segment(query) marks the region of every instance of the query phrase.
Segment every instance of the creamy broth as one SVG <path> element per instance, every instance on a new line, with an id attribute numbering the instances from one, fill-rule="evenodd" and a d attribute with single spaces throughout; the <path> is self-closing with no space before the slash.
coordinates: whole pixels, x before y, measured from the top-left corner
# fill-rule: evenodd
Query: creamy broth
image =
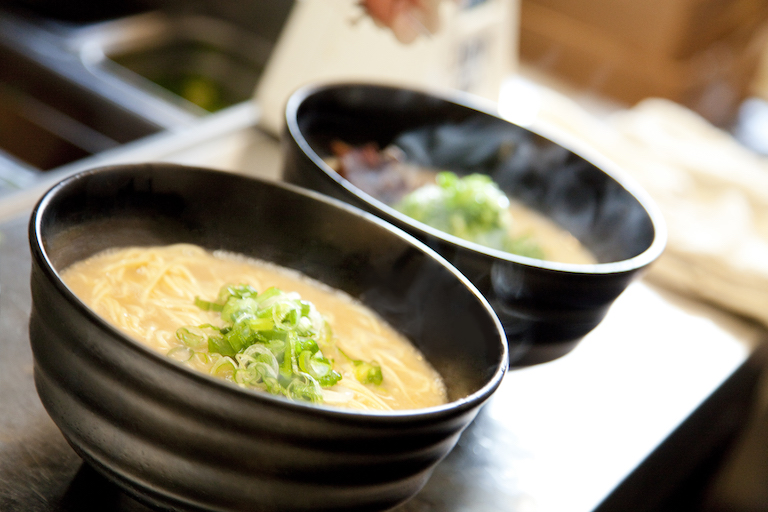
<path id="1" fill-rule="evenodd" d="M 420 408 L 442 404 L 447 401 L 445 385 L 439 375 L 412 344 L 370 310 L 347 295 L 289 269 L 228 253 L 210 253 L 197 246 L 180 244 L 164 247 L 138 247 L 107 251 L 75 264 L 62 273 L 63 280 L 77 296 L 96 312 L 128 335 L 164 354 L 185 346 L 175 335 L 179 327 L 211 324 L 222 327 L 219 313 L 203 310 L 195 305 L 195 299 L 214 300 L 224 284 L 248 284 L 260 291 L 272 287 L 296 293 L 304 300 L 312 302 L 333 330 L 332 342 L 321 344 L 322 354 L 333 362 L 333 369 L 342 375 L 341 381 L 321 390 L 324 404 L 364 410 L 387 410 Z M 361 383 L 356 379 L 354 360 L 375 361 L 380 365 L 383 379 L 379 385 Z M 209 372 L 219 354 L 197 355 L 182 363 L 200 371 Z"/>
<path id="2" fill-rule="evenodd" d="M 515 201 L 510 201 L 509 211 L 512 219 L 510 233 L 513 238 L 524 236 L 530 236 L 542 249 L 546 260 L 556 262 L 576 264 L 595 264 L 597 261 L 590 251 L 586 249 L 576 237 L 547 217 Z"/>

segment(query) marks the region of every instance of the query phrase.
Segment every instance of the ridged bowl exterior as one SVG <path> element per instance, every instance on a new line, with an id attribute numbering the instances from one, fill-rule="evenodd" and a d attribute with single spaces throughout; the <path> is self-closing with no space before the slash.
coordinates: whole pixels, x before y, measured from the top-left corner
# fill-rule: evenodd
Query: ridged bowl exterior
<path id="1" fill-rule="evenodd" d="M 570 352 L 582 338 L 599 324 L 616 298 L 623 292 L 630 282 L 662 253 L 666 242 L 666 225 L 654 204 L 639 188 L 602 161 L 599 166 L 560 143 L 505 120 L 462 95 L 439 94 L 382 85 L 343 83 L 307 86 L 293 93 L 286 108 L 286 122 L 282 140 L 283 180 L 342 200 L 372 213 L 410 233 L 437 251 L 469 278 L 492 304 L 503 325 L 508 339 L 511 365 L 524 366 L 550 361 Z M 323 159 L 332 155 L 330 144 L 336 138 L 353 145 L 374 142 L 383 149 L 404 132 L 450 124 L 460 125 L 469 121 L 477 124 L 462 128 L 464 140 L 477 135 L 472 131 L 479 126 L 502 143 L 516 148 L 512 157 L 489 168 L 485 162 L 470 170 L 447 158 L 445 164 L 458 173 L 479 172 L 491 174 L 495 182 L 511 197 L 561 223 L 598 257 L 596 265 L 577 265 L 543 261 L 482 247 L 449 235 L 414 220 L 364 192 L 335 172 Z M 469 156 L 476 156 L 476 147 L 456 139 L 457 145 L 466 144 Z M 444 153 L 455 154 L 459 151 L 454 146 Z M 458 129 L 454 129 L 451 136 L 459 138 Z M 477 145 L 489 143 L 483 138 Z M 435 148 L 426 146 L 427 154 Z"/>
<path id="2" fill-rule="evenodd" d="M 291 187 L 208 170 L 158 164 L 100 169 L 67 179 L 42 198 L 30 220 L 32 313 L 29 325 L 36 385 L 43 405 L 74 449 L 91 465 L 144 502 L 166 508 L 186 510 L 386 510 L 415 495 L 499 383 L 505 371 L 507 354 L 503 332 L 490 307 L 459 273 L 419 243 L 377 219 L 320 196 Z M 450 404 L 429 409 L 388 413 L 363 413 L 303 404 L 242 388 L 188 369 L 121 334 L 87 308 L 63 284 L 58 273 L 69 264 L 109 247 L 171 243 L 192 242 L 211 249 L 226 249 L 283 263 L 359 297 L 409 336 L 443 375 L 449 376 Z M 420 313 L 395 311 L 394 304 L 405 297 L 424 306 Z M 288 205 L 303 218 L 270 215 Z M 241 238 L 258 226 L 262 236 L 256 241 Z M 211 204 L 215 198 L 227 198 L 225 207 Z"/>

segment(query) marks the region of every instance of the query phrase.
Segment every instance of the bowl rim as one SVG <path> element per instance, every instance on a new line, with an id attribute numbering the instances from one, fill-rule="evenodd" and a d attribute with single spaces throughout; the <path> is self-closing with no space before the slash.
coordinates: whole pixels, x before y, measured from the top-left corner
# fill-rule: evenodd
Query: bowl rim
<path id="1" fill-rule="evenodd" d="M 487 257 L 516 264 L 570 274 L 616 274 L 632 272 L 647 266 L 659 257 L 665 249 L 667 241 L 667 228 L 661 211 L 650 196 L 638 183 L 619 168 L 617 164 L 584 147 L 577 147 L 573 140 L 554 140 L 566 137 L 535 128 L 521 125 L 500 116 L 492 102 L 465 92 L 409 87 L 380 83 L 349 81 L 329 81 L 304 85 L 293 92 L 286 102 L 284 131 L 325 176 L 349 193 L 371 206 L 386 219 L 393 218 L 451 246 L 473 251 Z M 627 191 L 640 205 L 648 216 L 654 231 L 652 242 L 643 252 L 630 258 L 616 261 L 591 264 L 564 263 L 537 259 L 487 247 L 449 234 L 409 217 L 360 189 L 334 171 L 312 148 L 300 129 L 298 123 L 298 111 L 308 98 L 327 91 L 353 88 L 397 92 L 408 92 L 432 98 L 489 116 L 518 127 L 565 149 L 592 165 Z"/>
<path id="2" fill-rule="evenodd" d="M 148 356 L 157 364 L 185 378 L 212 385 L 220 391 L 257 404 L 264 401 L 271 407 L 282 409 L 294 409 L 308 415 L 352 420 L 362 422 L 399 423 L 455 416 L 480 406 L 491 397 L 500 384 L 508 369 L 508 344 L 501 322 L 487 300 L 471 282 L 443 257 L 411 235 L 372 214 L 341 201 L 288 183 L 237 174 L 217 169 L 158 162 L 150 164 L 123 164 L 111 165 L 85 170 L 65 178 L 54 185 L 40 197 L 32 211 L 28 226 L 28 236 L 33 258 L 47 279 L 67 302 L 82 314 L 88 321 L 107 333 L 125 348 Z M 473 393 L 441 405 L 424 408 L 387 411 L 363 411 L 293 400 L 256 389 L 250 389 L 187 367 L 125 334 L 91 309 L 64 283 L 59 272 L 53 264 L 46 249 L 42 232 L 42 221 L 50 210 L 50 203 L 77 183 L 95 176 L 133 168 L 150 169 L 154 172 L 197 172 L 232 176 L 243 180 L 256 182 L 258 186 L 274 187 L 326 204 L 373 223 L 418 249 L 437 262 L 456 278 L 475 298 L 485 310 L 497 331 L 501 349 L 499 359 L 493 374 L 487 377 L 483 385 Z"/>

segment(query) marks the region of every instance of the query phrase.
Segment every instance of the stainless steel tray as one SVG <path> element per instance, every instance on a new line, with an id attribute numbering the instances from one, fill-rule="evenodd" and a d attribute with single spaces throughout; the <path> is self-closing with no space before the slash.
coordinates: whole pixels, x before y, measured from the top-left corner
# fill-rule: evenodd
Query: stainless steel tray
<path id="1" fill-rule="evenodd" d="M 274 43 L 257 31 L 220 17 L 179 12 L 152 11 L 107 21 L 75 25 L 20 15 L 0 8 L 0 197 L 34 184 L 45 172 L 63 167 L 157 133 L 178 131 L 199 122 L 214 111 L 249 102 Z M 275 17 L 271 7 L 260 4 L 248 11 L 251 18 Z"/>
<path id="2" fill-rule="evenodd" d="M 403 511 L 561 511 L 656 510 L 671 498 L 688 475 L 725 446 L 747 417 L 751 393 L 759 374 L 764 331 L 713 310 L 661 292 L 638 281 L 621 296 L 604 321 L 574 352 L 554 362 L 508 373 L 500 389 L 463 434 L 457 447 L 438 467 L 426 487 L 413 500 L 398 508 Z M 0 224 L 0 416 L 0 510 L 36 512 L 87 510 L 114 511 L 143 511 L 148 510 L 83 464 L 48 417 L 35 392 L 27 328 L 30 300 L 28 279 L 30 264 L 26 235 L 28 211 Z"/>
<path id="3" fill-rule="evenodd" d="M 271 41 L 220 19 L 199 15 L 167 15 L 161 12 L 151 12 L 135 16 L 90 26 L 71 35 L 70 40 L 86 68 L 96 76 L 106 81 L 117 80 L 129 84 L 145 94 L 157 97 L 193 115 L 200 116 L 250 99 L 272 49 Z"/>

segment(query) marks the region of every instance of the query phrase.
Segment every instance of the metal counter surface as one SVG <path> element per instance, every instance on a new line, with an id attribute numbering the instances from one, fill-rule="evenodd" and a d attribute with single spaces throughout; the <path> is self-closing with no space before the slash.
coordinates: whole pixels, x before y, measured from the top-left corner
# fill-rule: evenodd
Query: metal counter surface
<path id="1" fill-rule="evenodd" d="M 746 414 L 751 393 L 760 370 L 757 354 L 767 338 L 765 330 L 722 312 L 655 288 L 642 280 L 631 285 L 611 309 L 604 321 L 571 353 L 561 359 L 538 366 L 510 371 L 501 387 L 462 436 L 455 450 L 439 465 L 426 487 L 412 500 L 395 510 L 414 512 L 439 511 L 513 512 L 598 511 L 620 510 L 641 494 L 643 504 L 632 503 L 632 510 L 649 510 L 668 499 L 677 483 L 739 428 Z M 31 302 L 29 287 L 30 260 L 26 228 L 31 206 L 28 198 L 0 223 L 0 509 L 4 511 L 143 511 L 147 509 L 82 463 L 45 412 L 35 392 L 27 326 Z M 164 160 L 213 166 L 223 157 L 199 145 L 193 150 L 164 154 Z M 245 155 L 239 162 L 238 171 L 274 177 L 275 160 L 263 168 L 257 157 Z M 229 141 L 244 153 L 261 139 L 246 130 Z"/>

